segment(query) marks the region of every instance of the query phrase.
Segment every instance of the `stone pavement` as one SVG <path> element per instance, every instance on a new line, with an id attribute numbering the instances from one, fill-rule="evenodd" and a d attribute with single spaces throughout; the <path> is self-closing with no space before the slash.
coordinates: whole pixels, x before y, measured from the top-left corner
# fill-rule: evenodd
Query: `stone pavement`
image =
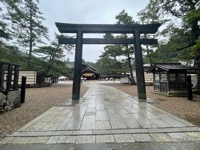
<path id="1" fill-rule="evenodd" d="M 200 128 L 186 121 L 161 110 L 145 102 L 139 102 L 137 98 L 133 97 L 114 88 L 98 84 L 88 84 L 89 89 L 82 99 L 77 103 L 73 103 L 69 100 L 64 103 L 52 108 L 27 124 L 12 134 L 0 141 L 0 149 L 62 149 L 66 149 L 119 149 L 142 149 L 200 149 Z"/>

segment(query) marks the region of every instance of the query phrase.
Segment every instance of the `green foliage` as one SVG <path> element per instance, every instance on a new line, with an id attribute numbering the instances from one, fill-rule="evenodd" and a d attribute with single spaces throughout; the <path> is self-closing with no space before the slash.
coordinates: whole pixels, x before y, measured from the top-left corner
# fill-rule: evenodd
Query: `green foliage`
<path id="1" fill-rule="evenodd" d="M 8 10 L 12 10 L 11 9 L 16 12 L 18 12 L 19 8 L 18 10 L 18 5 L 20 0 L 0 0 L 0 19 L 1 19 L 0 22 L 0 37 L 9 40 L 7 39 L 11 39 L 11 37 L 12 33 L 8 27 L 9 25 L 10 15 Z M 7 8 L 7 10 L 1 8 L 3 6 Z"/>
<path id="2" fill-rule="evenodd" d="M 106 75 L 113 74 L 111 75 L 115 74 L 119 74 L 123 72 L 124 72 L 121 68 L 122 64 L 119 63 L 121 62 L 117 62 L 113 59 L 108 57 L 102 57 L 97 61 L 96 66 L 97 70 L 101 73 L 100 74 Z"/>
<path id="3" fill-rule="evenodd" d="M 0 28 L 1 26 L 0 33 L 0 38 L 8 39 L 12 38 L 10 36 L 10 34 L 7 30 L 7 27 L 6 29 L 7 24 L 2 21 L 0 21 Z"/>
<path id="4" fill-rule="evenodd" d="M 48 34 L 47 36 L 48 30 L 48 29 L 42 25 L 42 21 L 45 19 L 42 17 L 42 13 L 39 10 L 38 6 L 37 5 L 39 1 L 37 0 L 21 0 L 19 1 L 21 2 L 12 4 L 7 7 L 9 19 L 10 20 L 12 21 L 12 28 L 13 34 L 20 45 L 26 48 L 29 48 L 28 53 L 29 53 L 28 58 L 27 65 L 27 69 L 30 69 L 31 62 L 32 56 L 32 51 L 33 47 L 37 45 L 39 43 L 45 43 L 40 39 L 43 37 L 47 38 L 48 40 Z M 17 6 L 16 9 L 11 9 L 15 6 Z"/>
<path id="5" fill-rule="evenodd" d="M 157 5 L 155 0 L 150 0 L 149 4 L 142 10 L 137 14 L 141 23 L 144 24 L 159 23 L 157 22 L 162 23 L 163 23 L 167 21 L 168 20 L 164 20 L 160 18 L 158 12 L 159 10 L 158 5 Z"/>
<path id="6" fill-rule="evenodd" d="M 123 10 L 114 18 L 117 19 L 117 23 L 115 24 L 123 24 L 127 25 L 134 24 L 134 22 L 131 16 L 129 16 L 127 12 L 124 11 L 126 10 Z"/>
<path id="7" fill-rule="evenodd" d="M 192 40 L 193 43 L 198 38 L 200 34 L 200 30 L 198 26 L 198 22 L 200 18 L 199 13 L 200 12 L 198 4 L 199 0 L 175 0 L 171 1 L 167 0 L 154 0 L 156 5 L 161 7 L 159 7 L 159 11 L 157 11 L 160 16 L 160 20 L 163 15 L 164 16 L 171 15 L 172 17 L 170 18 L 174 17 L 182 19 L 182 28 L 184 28 L 186 30 L 190 30 L 190 31 L 192 34 L 192 38 L 190 41 Z M 162 13 L 162 16 L 161 15 Z M 179 26 L 180 28 L 180 25 Z"/>
<path id="8" fill-rule="evenodd" d="M 116 60 L 117 62 L 117 57 L 119 57 L 123 55 L 125 55 L 122 49 L 123 47 L 120 45 L 108 45 L 110 46 L 105 46 L 104 49 L 105 50 L 102 55 L 103 57 L 108 56 L 106 57 L 110 57 Z"/>
<path id="9" fill-rule="evenodd" d="M 150 0 L 150 1 L 149 5 L 154 4 L 152 5 L 157 6 L 157 9 L 153 10 L 148 10 L 149 13 L 153 13 L 156 12 L 161 20 L 166 17 L 170 18 L 171 23 L 173 22 L 172 26 L 167 26 L 161 33 L 162 37 L 164 35 L 167 37 L 164 42 L 162 42 L 160 46 L 155 50 L 154 55 L 156 59 L 156 61 L 163 61 L 167 62 L 172 61 L 178 61 L 180 60 L 185 61 L 189 63 L 193 60 L 195 63 L 195 65 L 198 69 L 197 73 L 198 75 L 198 79 L 196 88 L 200 88 L 200 56 L 199 43 L 200 29 L 198 23 L 200 19 L 200 5 L 199 0 Z M 177 27 L 173 26 L 175 23 Z M 170 60 L 170 57 L 174 57 L 172 58 Z M 178 21 L 176 20 L 179 19 Z M 179 24 L 176 23 L 178 22 Z"/>
<path id="10" fill-rule="evenodd" d="M 158 19 L 165 22 L 170 21 L 172 22 L 166 26 L 160 33 L 160 36 L 164 37 L 159 46 L 152 54 L 154 60 L 152 61 L 157 62 L 168 62 L 181 60 L 190 62 L 191 60 L 195 58 L 195 54 L 191 48 L 189 46 L 194 44 L 196 39 L 199 37 L 200 33 L 199 27 L 198 27 L 197 23 L 200 18 L 199 14 L 199 8 L 196 7 L 198 0 L 176 0 L 172 1 L 166 0 L 150 0 L 150 2 L 146 8 L 139 15 L 143 14 L 142 18 L 146 19 L 147 21 L 148 14 L 154 14 L 156 13 Z M 182 19 L 182 23 L 177 26 L 176 20 L 170 20 L 170 18 L 173 19 L 175 18 L 173 17 Z M 169 19 L 167 20 L 162 19 L 167 17 L 167 14 Z M 168 16 L 170 15 L 171 17 Z"/>
<path id="11" fill-rule="evenodd" d="M 59 69 L 60 70 L 59 72 L 66 76 L 69 74 L 67 70 L 69 70 L 69 69 L 66 62 L 67 62 L 64 57 L 64 51 L 68 51 L 68 52 L 74 48 L 73 45 L 64 45 L 58 44 L 58 39 L 60 36 L 56 34 L 55 37 L 56 37 L 54 41 L 52 42 L 50 46 L 44 46 L 37 48 L 39 49 L 34 49 L 34 54 L 36 54 L 41 61 L 39 62 L 43 62 L 40 64 L 41 68 L 41 72 L 40 77 L 42 82 L 44 79 L 49 73 L 50 72 L 55 75 L 56 71 L 57 73 Z M 63 71 L 64 70 L 66 71 Z"/>
<path id="12" fill-rule="evenodd" d="M 199 37 L 196 41 L 196 44 L 192 47 L 191 51 L 192 55 L 196 57 L 196 58 L 200 58 L 200 35 Z M 200 59 L 196 59 L 199 61 L 200 60 Z M 199 62 L 199 63 L 200 63 L 200 62 Z"/>
<path id="13" fill-rule="evenodd" d="M 161 23 L 161 25 L 165 25 L 163 24 L 169 20 L 162 18 L 161 18 L 159 14 L 158 15 L 159 9 L 157 5 L 155 0 L 150 0 L 149 4 L 142 10 L 137 14 L 139 18 L 140 23 L 143 24 L 148 24 Z M 157 61 L 155 57 L 156 55 L 153 54 L 153 49 L 154 51 L 156 47 L 157 49 L 157 45 L 146 45 L 142 47 L 143 49 L 144 59 L 144 63 L 146 63 L 152 65 L 154 61 Z M 147 39 L 156 38 L 154 39 L 158 38 L 158 35 L 154 34 L 155 35 L 145 34 L 141 37 Z"/>
<path id="14" fill-rule="evenodd" d="M 193 24 L 199 21 L 200 19 L 200 8 L 196 9 L 194 9 L 188 12 L 186 16 L 185 21 L 189 24 Z"/>
<path id="15" fill-rule="evenodd" d="M 132 71 L 132 56 L 134 52 L 133 46 L 131 46 L 127 44 L 121 44 L 119 45 L 112 45 L 104 47 L 104 51 L 102 55 L 102 57 L 106 59 L 110 58 L 113 61 L 115 61 L 115 66 L 112 66 L 112 71 L 110 72 L 116 73 L 116 71 L 119 75 L 119 73 L 123 73 L 130 72 L 131 74 L 131 80 L 134 85 L 135 83 L 135 82 Z M 124 11 L 126 10 L 122 10 L 115 18 L 117 19 L 117 24 L 129 25 L 133 24 L 137 24 L 138 23 L 134 21 L 131 16 L 127 15 L 129 14 Z M 115 37 L 111 37 L 113 38 L 124 39 L 132 38 L 133 37 L 126 34 L 122 34 Z M 123 60 L 119 57 L 124 57 Z M 118 68 L 116 69 L 115 67 L 117 66 Z"/>
<path id="16" fill-rule="evenodd" d="M 168 15 L 168 14 L 172 15 L 176 17 L 183 18 L 183 16 L 185 16 L 187 12 L 191 10 L 192 9 L 194 9 L 196 4 L 197 4 L 199 0 L 150 0 L 154 2 L 154 4 L 158 6 L 156 11 L 160 13 L 161 14 Z"/>
<path id="17" fill-rule="evenodd" d="M 55 35 L 56 39 L 48 46 L 44 45 L 45 43 L 41 40 L 44 36 L 48 40 L 48 29 L 41 24 L 44 19 L 38 7 L 39 0 L 0 0 L 0 35 L 1 39 L 0 44 L 0 61 L 15 63 L 21 66 L 21 70 L 37 70 L 40 75 L 40 82 L 43 82 L 45 76 L 49 75 L 53 75 L 57 76 L 62 75 L 69 76 L 72 74 L 72 70 L 68 66 L 68 60 L 64 59 L 65 54 L 70 52 L 74 47 L 74 45 L 58 45 L 58 39 L 61 35 Z M 28 55 L 18 49 L 22 49 L 15 46 L 10 46 L 11 42 L 9 42 L 9 46 L 2 40 L 9 40 L 12 39 L 18 46 L 22 46 L 28 51 Z M 36 49 L 34 49 L 39 43 L 43 45 Z"/>
<path id="18" fill-rule="evenodd" d="M 159 62 L 176 62 L 181 60 L 183 61 L 190 62 L 194 57 L 189 49 L 190 48 L 179 50 L 179 48 L 185 47 L 189 44 L 187 44 L 191 37 L 191 33 L 189 32 L 185 32 L 185 30 L 176 27 L 171 24 L 165 29 L 161 32 L 161 34 L 162 36 L 168 38 L 168 40 L 166 40 L 166 39 L 161 42 L 160 43 L 158 47 L 152 54 L 153 61 L 154 63 Z"/>
<path id="19" fill-rule="evenodd" d="M 127 51 L 131 49 L 125 48 L 125 50 L 123 45 L 109 45 L 104 47 L 104 51 L 100 57 L 102 59 L 99 59 L 97 63 L 97 67 L 101 74 L 118 74 L 125 73 L 129 71 L 130 71 L 128 67 L 128 62 L 129 60 L 127 58 L 128 53 Z M 121 58 L 122 56 L 126 56 L 122 58 Z M 130 51 L 129 52 L 130 54 Z"/>
<path id="20" fill-rule="evenodd" d="M 26 55 L 20 51 L 17 47 L 9 46 L 6 45 L 2 43 L 0 45 L 1 48 L 0 53 L 0 61 L 9 62 L 11 62 L 15 64 L 19 64 L 21 65 L 21 69 L 24 69 L 26 64 L 25 61 L 26 63 Z"/>

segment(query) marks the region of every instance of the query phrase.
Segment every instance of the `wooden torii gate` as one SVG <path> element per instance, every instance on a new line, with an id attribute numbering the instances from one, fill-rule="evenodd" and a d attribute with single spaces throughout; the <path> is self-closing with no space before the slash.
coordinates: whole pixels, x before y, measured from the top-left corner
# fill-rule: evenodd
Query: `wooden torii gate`
<path id="1" fill-rule="evenodd" d="M 151 24 L 141 25 L 137 24 L 133 25 L 123 25 L 101 24 L 78 24 L 60 23 L 56 23 L 56 25 L 60 33 L 76 33 L 76 38 L 65 38 L 63 37 L 59 39 L 59 44 L 76 44 L 75 57 L 74 73 L 73 82 L 72 96 L 72 100 L 79 100 L 80 96 L 80 86 L 81 74 L 82 52 L 82 45 L 85 44 L 134 44 L 135 48 L 135 58 L 136 70 L 137 82 L 138 98 L 141 100 L 146 100 L 146 92 L 144 75 L 143 62 L 142 55 L 141 44 L 157 44 L 157 40 L 155 39 L 140 39 L 140 34 L 152 34 L 156 33 L 160 25 L 161 24 Z M 109 35 L 113 33 L 121 34 L 133 34 L 135 38 L 131 39 L 126 39 L 104 38 L 83 38 L 83 33 L 104 33 Z"/>

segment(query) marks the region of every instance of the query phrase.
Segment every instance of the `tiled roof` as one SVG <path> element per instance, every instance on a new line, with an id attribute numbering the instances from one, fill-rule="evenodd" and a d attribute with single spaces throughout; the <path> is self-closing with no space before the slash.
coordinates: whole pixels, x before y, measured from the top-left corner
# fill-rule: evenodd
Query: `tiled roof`
<path id="1" fill-rule="evenodd" d="M 82 64 L 86 65 L 87 67 L 88 68 L 89 68 L 94 71 L 97 71 L 97 69 L 92 66 L 84 61 L 85 60 L 82 60 Z"/>
<path id="2" fill-rule="evenodd" d="M 90 71 L 95 73 L 99 73 L 97 71 L 87 67 L 86 69 L 82 70 L 82 73 Z"/>
<path id="3" fill-rule="evenodd" d="M 189 70 L 193 68 L 193 67 L 182 65 L 179 63 L 158 63 L 160 64 L 156 64 L 149 69 L 148 72 L 151 72 L 156 68 L 162 69 L 167 71 L 172 70 Z"/>

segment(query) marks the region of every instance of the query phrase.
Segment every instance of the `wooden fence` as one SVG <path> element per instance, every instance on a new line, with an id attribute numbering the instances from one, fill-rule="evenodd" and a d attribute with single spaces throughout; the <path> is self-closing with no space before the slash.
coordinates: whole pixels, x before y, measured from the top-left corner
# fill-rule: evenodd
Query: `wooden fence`
<path id="1" fill-rule="evenodd" d="M 19 70 L 20 66 L 18 65 L 6 62 L 4 62 L 0 61 L 0 92 L 2 92 L 2 93 L 14 90 L 18 90 L 18 86 Z"/>

